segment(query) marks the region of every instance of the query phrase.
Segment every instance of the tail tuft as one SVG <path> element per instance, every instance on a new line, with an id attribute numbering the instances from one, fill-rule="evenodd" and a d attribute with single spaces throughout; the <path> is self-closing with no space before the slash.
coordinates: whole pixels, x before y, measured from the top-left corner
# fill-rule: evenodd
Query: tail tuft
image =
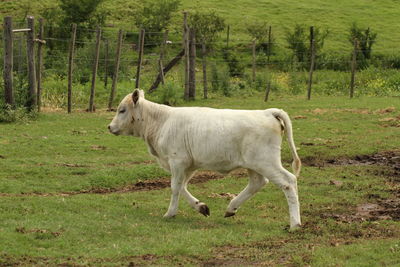
<path id="1" fill-rule="evenodd" d="M 292 166 L 294 173 L 296 177 L 299 177 L 301 168 L 301 161 L 297 153 L 293 138 L 292 125 L 291 121 L 287 113 L 284 111 L 280 109 L 273 109 L 272 112 L 273 116 L 277 117 L 278 118 L 282 121 L 283 121 L 286 131 L 287 139 L 291 152 L 293 159 Z"/>
<path id="2" fill-rule="evenodd" d="M 296 177 L 298 178 L 300 174 L 301 168 L 301 160 L 299 158 L 295 158 L 292 163 L 292 168 Z"/>

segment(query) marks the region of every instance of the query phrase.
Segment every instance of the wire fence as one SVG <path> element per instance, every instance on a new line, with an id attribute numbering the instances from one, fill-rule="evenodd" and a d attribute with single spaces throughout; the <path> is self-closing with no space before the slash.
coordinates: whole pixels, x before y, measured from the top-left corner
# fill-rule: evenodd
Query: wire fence
<path id="1" fill-rule="evenodd" d="M 343 93 L 351 87 L 349 80 L 356 70 L 352 70 L 353 63 L 359 71 L 369 66 L 390 71 L 390 75 L 397 77 L 388 93 L 394 95 L 399 94 L 400 80 L 395 72 L 400 68 L 399 47 L 382 47 L 373 50 L 373 55 L 378 55 L 369 59 L 351 56 L 355 54 L 363 54 L 362 50 L 356 47 L 341 48 L 329 51 L 323 49 L 316 52 L 314 68 L 310 69 L 311 53 L 308 49 L 300 56 L 289 49 L 287 44 L 281 41 L 255 43 L 249 39 L 232 38 L 228 41 L 221 39 L 206 43 L 207 53 L 202 52 L 202 42 L 193 42 L 196 51 L 193 84 L 195 83 L 199 96 L 206 88 L 212 92 L 221 91 L 227 95 L 236 90 L 249 89 L 279 91 L 285 90 L 292 93 L 303 92 L 307 86 L 311 86 L 310 72 L 318 71 L 314 77 L 314 84 L 322 93 L 326 91 L 321 89 L 319 84 L 329 85 L 339 87 L 338 91 Z M 103 28 L 98 59 L 95 50 L 96 42 L 96 30 L 78 27 L 77 31 L 81 33 L 75 42 L 75 52 L 73 56 L 73 73 L 72 82 L 79 92 L 76 106 L 83 106 L 93 75 L 94 64 L 98 64 L 97 73 L 97 88 L 104 83 L 104 89 L 98 89 L 96 94 L 102 94 L 102 106 L 108 97 L 108 93 L 111 89 L 111 82 L 118 71 L 118 82 L 126 86 L 134 87 L 134 83 L 138 78 L 142 81 L 142 89 L 147 90 L 153 86 L 160 74 L 161 66 L 164 68 L 175 59 L 183 48 L 182 33 L 170 31 L 165 43 L 163 39 L 165 32 L 149 32 L 145 34 L 142 63 L 139 65 L 140 33 L 133 31 L 125 31 L 119 59 L 116 55 L 119 29 L 113 28 Z M 67 93 L 69 50 L 71 46 L 71 37 L 59 35 L 61 30 L 67 33 L 71 31 L 70 27 L 51 27 L 51 31 L 45 30 L 43 53 L 43 65 L 38 69 L 42 75 L 43 97 L 55 100 L 48 95 L 52 92 L 64 101 Z M 27 86 L 28 67 L 26 46 L 28 41 L 26 33 L 14 33 L 13 38 L 13 77 L 17 93 L 21 93 Z M 183 93 L 187 82 L 185 76 L 186 68 L 182 58 L 175 66 L 163 74 L 166 82 L 170 81 Z M 355 82 L 355 86 L 366 87 L 369 80 L 361 76 Z M 327 76 L 334 71 L 342 72 L 330 80 Z M 13 24 L 14 28 L 27 28 L 23 23 Z M 308 46 L 310 42 L 292 43 Z M 4 69 L 4 61 L 0 60 L 0 68 Z M 121 92 L 127 91 L 117 89 L 117 99 Z M 45 105 L 53 105 L 48 101 L 41 101 Z M 4 57 L 4 49 L 0 49 L 1 56 Z M 115 68 L 118 59 L 120 68 Z M 378 78 L 370 71 L 369 75 Z M 64 106 L 65 102 L 56 104 Z M 382 74 L 386 79 L 388 74 Z M 204 70 L 208 76 L 203 75 Z M 141 73 L 140 78 L 136 73 Z M 58 34 L 51 34 L 58 31 Z"/>

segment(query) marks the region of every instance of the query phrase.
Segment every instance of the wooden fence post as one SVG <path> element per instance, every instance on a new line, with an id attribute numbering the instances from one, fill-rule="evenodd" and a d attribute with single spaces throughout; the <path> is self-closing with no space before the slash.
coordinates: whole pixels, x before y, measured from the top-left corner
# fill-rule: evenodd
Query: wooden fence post
<path id="1" fill-rule="evenodd" d="M 4 20 L 3 36 L 4 44 L 4 62 L 3 77 L 4 81 L 5 99 L 5 103 L 12 107 L 16 104 L 14 103 L 13 82 L 13 36 L 12 17 L 5 17 Z"/>
<path id="2" fill-rule="evenodd" d="M 95 96 L 95 89 L 96 81 L 98 66 L 99 57 L 100 47 L 101 34 L 101 30 L 99 26 L 97 26 L 96 33 L 96 38 L 95 57 L 93 67 L 92 79 L 90 95 L 89 106 L 88 111 L 90 112 L 94 112 L 95 110 L 94 100 Z"/>
<path id="3" fill-rule="evenodd" d="M 163 69 L 162 73 L 160 72 L 151 86 L 148 91 L 150 93 L 154 92 L 156 90 L 160 83 L 162 79 L 162 77 L 161 76 L 166 74 L 167 72 L 171 70 L 173 66 L 177 64 L 179 61 L 184 55 L 184 50 L 182 49 L 179 53 L 179 54 L 174 57 Z"/>
<path id="4" fill-rule="evenodd" d="M 226 48 L 229 48 L 229 44 L 230 34 L 230 25 L 228 25 L 227 28 L 227 35 L 226 44 Z"/>
<path id="5" fill-rule="evenodd" d="M 267 65 L 269 64 L 270 60 L 271 51 L 272 45 L 272 28 L 273 27 L 269 26 L 268 35 L 268 43 L 267 58 Z"/>
<path id="6" fill-rule="evenodd" d="M 204 40 L 203 38 L 202 45 L 202 59 L 203 77 L 203 83 L 204 99 L 207 99 L 208 97 L 208 92 L 207 75 L 207 70 L 206 53 L 207 55 L 206 49 L 206 45 Z"/>
<path id="7" fill-rule="evenodd" d="M 196 63 L 196 55 L 195 30 L 191 28 L 190 30 L 189 28 L 189 43 L 190 45 L 189 54 L 189 98 L 190 100 L 194 100 L 196 95 L 196 71 L 195 67 Z"/>
<path id="8" fill-rule="evenodd" d="M 269 80 L 267 84 L 265 97 L 264 102 L 267 102 L 268 101 L 271 85 L 271 81 Z"/>
<path id="9" fill-rule="evenodd" d="M 104 40 L 105 44 L 105 48 L 104 63 L 104 74 L 105 72 L 104 81 L 104 87 L 107 88 L 108 82 L 108 63 L 109 47 L 109 43 L 107 39 Z"/>
<path id="10" fill-rule="evenodd" d="M 117 49 L 116 54 L 116 60 L 114 72 L 112 82 L 112 87 L 111 89 L 110 96 L 108 104 L 108 111 L 112 111 L 112 104 L 114 100 L 117 82 L 118 80 L 118 76 L 120 61 L 121 50 L 123 38 L 123 31 L 121 30 L 119 30 L 118 37 Z"/>
<path id="11" fill-rule="evenodd" d="M 184 12 L 183 32 L 183 42 L 185 70 L 185 85 L 184 98 L 185 100 L 189 100 L 189 64 L 190 66 L 189 59 L 189 31 L 187 21 L 187 12 Z"/>
<path id="12" fill-rule="evenodd" d="M 27 27 L 30 31 L 27 31 L 27 52 L 28 68 L 29 90 L 27 104 L 28 109 L 31 111 L 34 109 L 37 103 L 36 100 L 37 100 L 36 93 L 36 74 L 35 65 L 34 42 L 35 39 L 34 36 L 34 17 L 28 15 L 27 20 Z"/>
<path id="13" fill-rule="evenodd" d="M 358 40 L 356 39 L 354 39 L 354 47 L 352 56 L 351 67 L 351 73 L 350 90 L 350 98 L 353 98 L 354 92 L 355 74 L 356 70 L 356 66 L 357 62 L 356 63 L 357 57 L 357 52 Z"/>
<path id="14" fill-rule="evenodd" d="M 315 47 L 314 32 L 314 28 L 312 25 L 310 28 L 310 67 L 308 84 L 307 97 L 308 100 L 310 100 L 311 96 L 312 78 L 314 69 L 315 59 Z"/>
<path id="15" fill-rule="evenodd" d="M 37 64 L 37 104 L 38 112 L 40 112 L 41 108 L 41 87 L 43 59 L 42 52 L 42 48 L 44 41 L 43 42 L 44 36 L 43 37 L 44 31 L 44 27 L 43 22 L 44 22 L 43 18 L 40 18 L 39 21 L 38 45 L 37 54 L 38 63 Z"/>
<path id="16" fill-rule="evenodd" d="M 165 78 L 163 68 L 164 70 L 163 64 L 164 66 L 163 60 L 164 62 L 165 49 L 166 51 L 166 45 L 168 37 L 168 30 L 166 30 L 163 35 L 163 40 L 160 51 L 159 66 L 159 72 L 161 75 L 161 83 L 164 84 L 165 82 Z"/>
<path id="17" fill-rule="evenodd" d="M 140 36 L 139 50 L 138 59 L 137 70 L 136 77 L 136 81 L 135 88 L 140 88 L 140 76 L 142 64 L 143 58 L 144 47 L 145 31 L 144 29 L 141 29 Z"/>
<path id="18" fill-rule="evenodd" d="M 253 39 L 252 44 L 252 81 L 254 84 L 256 77 L 256 41 L 257 40 Z"/>
<path id="19" fill-rule="evenodd" d="M 77 26 L 75 23 L 71 25 L 71 37 L 69 49 L 68 71 L 68 101 L 67 105 L 68 113 L 71 113 L 72 105 L 72 82 L 73 70 L 74 54 L 75 48 L 76 32 Z"/>
<path id="20" fill-rule="evenodd" d="M 16 62 L 18 75 L 22 73 L 23 66 L 23 62 L 25 58 L 23 58 L 23 35 L 19 35 L 21 36 L 17 39 L 15 40 L 18 40 L 18 56 Z M 14 39 L 13 42 L 14 44 Z"/>

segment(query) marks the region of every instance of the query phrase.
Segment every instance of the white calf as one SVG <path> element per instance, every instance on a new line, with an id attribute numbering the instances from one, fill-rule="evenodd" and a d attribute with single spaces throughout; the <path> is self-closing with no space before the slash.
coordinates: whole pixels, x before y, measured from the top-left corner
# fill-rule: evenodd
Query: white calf
<path id="1" fill-rule="evenodd" d="M 301 163 L 296 151 L 293 139 L 291 122 L 286 112 L 279 109 L 253 110 L 242 110 L 216 109 L 196 107 L 187 107 L 177 108 L 156 104 L 145 99 L 143 91 L 136 89 L 133 93 L 126 96 L 119 105 L 117 113 L 108 128 L 114 135 L 131 135 L 143 138 L 147 145 L 149 151 L 158 161 L 161 166 L 172 174 L 171 188 L 172 192 L 170 205 L 165 217 L 171 217 L 177 214 L 180 193 L 186 198 L 190 206 L 206 216 L 210 214 L 209 209 L 205 203 L 201 202 L 187 190 L 187 184 L 197 169 L 207 169 L 227 173 L 238 168 L 247 168 L 249 175 L 249 182 L 246 188 L 230 202 L 225 213 L 225 217 L 233 216 L 241 205 L 263 187 L 269 180 L 282 189 L 288 201 L 290 218 L 290 227 L 295 228 L 301 225 L 296 177 L 299 175 Z M 285 128 L 290 149 L 294 160 L 292 164 L 296 176 L 291 173 L 282 167 L 280 154 L 281 150 L 282 133 Z"/>

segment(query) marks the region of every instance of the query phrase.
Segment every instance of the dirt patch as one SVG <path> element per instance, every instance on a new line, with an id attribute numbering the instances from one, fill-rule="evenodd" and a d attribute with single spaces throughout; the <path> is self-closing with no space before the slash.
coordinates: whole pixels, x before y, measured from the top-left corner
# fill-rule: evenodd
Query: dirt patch
<path id="1" fill-rule="evenodd" d="M 392 198 L 388 199 L 380 199 L 375 203 L 363 203 L 358 205 L 352 209 L 350 213 L 346 214 L 328 213 L 321 213 L 320 217 L 325 219 L 327 218 L 331 218 L 337 221 L 348 223 L 367 221 L 390 220 L 396 221 L 400 221 L 400 199 L 396 198 Z"/>
<path id="2" fill-rule="evenodd" d="M 225 192 L 221 193 L 213 193 L 207 197 L 214 198 L 220 198 L 230 200 L 236 197 L 237 195 L 238 194 L 228 193 L 230 192 L 226 193 Z"/>
<path id="3" fill-rule="evenodd" d="M 315 114 L 335 113 L 342 113 L 344 112 L 358 114 L 385 114 L 392 113 L 396 111 L 396 107 L 386 107 L 388 108 L 378 109 L 373 111 L 366 108 L 349 108 L 339 109 L 335 108 L 329 109 L 325 109 L 317 108 L 312 110 L 308 110 L 308 112 Z"/>
<path id="4" fill-rule="evenodd" d="M 374 111 L 375 114 L 385 114 L 394 112 L 396 110 L 395 107 L 391 106 L 393 107 L 382 108 L 384 109 L 379 109 Z"/>
<path id="5" fill-rule="evenodd" d="M 16 232 L 23 234 L 34 233 L 43 234 L 47 234 L 53 236 L 53 237 L 57 237 L 61 235 L 61 232 L 55 232 L 45 229 L 39 229 L 35 228 L 31 229 L 27 229 L 24 227 L 18 227 L 14 230 L 16 230 Z"/>
<path id="6" fill-rule="evenodd" d="M 144 161 L 135 161 L 123 163 L 109 163 L 104 165 L 107 166 L 113 166 L 111 167 L 118 166 L 124 166 L 141 165 L 148 165 L 156 163 L 154 160 L 148 160 Z"/>
<path id="7" fill-rule="evenodd" d="M 12 197 L 31 196 L 40 196 L 44 197 L 51 196 L 69 196 L 81 194 L 97 194 L 120 193 L 125 193 L 139 191 L 146 191 L 163 189 L 169 187 L 170 187 L 170 177 L 159 177 L 161 178 L 135 182 L 137 183 L 117 188 L 95 188 L 73 192 L 49 193 L 28 193 L 16 194 L 0 193 L 0 197 L 7 197 L 14 196 Z M 221 174 L 209 171 L 198 171 L 195 175 L 190 182 L 190 184 L 198 184 L 207 182 L 211 180 L 215 180 L 224 178 L 225 176 Z M 247 171 L 243 169 L 239 169 L 230 173 L 230 176 L 241 177 L 247 176 Z M 67 166 L 70 167 L 77 167 L 75 166 Z"/>
<path id="8" fill-rule="evenodd" d="M 302 159 L 302 162 L 304 165 L 318 167 L 328 167 L 334 165 L 346 166 L 347 165 L 370 165 L 387 166 L 392 168 L 393 173 L 390 175 L 400 177 L 400 150 L 393 150 L 391 151 L 385 151 L 370 155 L 358 155 L 352 158 L 341 158 L 331 159 L 325 160 L 313 157 L 307 157 Z"/>
<path id="9" fill-rule="evenodd" d="M 117 266 L 127 266 L 131 267 L 142 266 L 160 266 L 156 263 L 160 260 L 171 262 L 174 262 L 175 257 L 169 256 L 160 256 L 152 254 L 148 254 L 133 256 L 128 256 L 109 258 L 93 258 L 78 256 L 80 257 L 56 257 L 20 256 L 13 256 L 5 254 L 0 254 L 0 266 L 110 266 L 108 265 Z M 192 260 L 189 258 L 185 258 L 183 259 L 189 262 Z"/>
<path id="10" fill-rule="evenodd" d="M 307 117 L 303 115 L 296 115 L 298 116 L 294 116 L 293 119 L 296 120 L 303 119 L 307 119 Z"/>
<path id="11" fill-rule="evenodd" d="M 368 109 L 365 108 L 361 109 L 349 109 L 351 108 L 343 109 L 337 109 L 333 108 L 331 109 L 317 108 L 313 110 L 310 110 L 308 111 L 314 114 L 319 114 L 332 113 L 341 113 L 346 112 L 350 113 L 363 114 L 372 114 L 373 112 Z"/>
<path id="12" fill-rule="evenodd" d="M 385 117 L 378 120 L 379 121 L 381 126 L 384 127 L 400 127 L 400 115 L 396 116 L 398 117 Z"/>
<path id="13" fill-rule="evenodd" d="M 91 148 L 93 150 L 106 150 L 107 148 L 105 146 L 99 145 L 92 145 Z"/>
<path id="14" fill-rule="evenodd" d="M 95 194 L 118 193 L 123 193 L 137 191 L 144 191 L 157 190 L 171 187 L 170 186 L 170 177 L 164 177 L 156 179 L 141 181 L 137 182 L 137 183 L 120 188 L 105 188 L 93 189 L 82 191 L 77 192 L 76 194 L 94 193 Z M 195 176 L 191 179 L 190 184 L 198 184 L 207 182 L 211 180 L 215 180 L 224 178 L 225 176 L 221 174 L 209 171 L 200 171 L 195 174 Z M 241 177 L 248 175 L 246 171 L 240 169 L 231 173 L 230 175 Z M 74 194 L 74 191 L 69 193 Z"/>

